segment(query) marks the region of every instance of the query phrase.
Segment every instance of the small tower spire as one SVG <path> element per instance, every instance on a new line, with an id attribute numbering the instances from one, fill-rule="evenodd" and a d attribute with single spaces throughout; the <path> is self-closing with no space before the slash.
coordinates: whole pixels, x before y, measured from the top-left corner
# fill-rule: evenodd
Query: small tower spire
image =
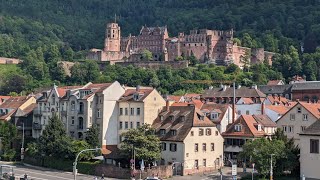
<path id="1" fill-rule="evenodd" d="M 117 17 L 115 13 L 115 17 L 114 21 L 116 24 L 117 20 Z"/>

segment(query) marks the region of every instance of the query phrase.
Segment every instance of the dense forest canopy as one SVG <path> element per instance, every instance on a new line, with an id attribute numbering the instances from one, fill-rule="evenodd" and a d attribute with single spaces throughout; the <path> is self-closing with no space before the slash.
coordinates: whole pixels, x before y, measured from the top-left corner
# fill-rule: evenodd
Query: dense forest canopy
<path id="1" fill-rule="evenodd" d="M 38 0 L 26 0 L 22 1 L 4 0 L 0 0 L 0 14 L 10 16 L 16 16 L 26 19 L 50 24 L 56 27 L 46 33 L 60 33 L 55 31 L 63 32 L 62 40 L 71 44 L 75 50 L 102 46 L 105 28 L 105 24 L 114 20 L 115 13 L 122 28 L 123 35 L 134 34 L 138 33 L 142 25 L 155 26 L 167 25 L 171 36 L 175 36 L 179 32 L 187 32 L 193 28 L 228 29 L 233 28 L 239 37 L 245 32 L 249 32 L 252 37 L 261 38 L 265 32 L 273 32 L 274 36 L 278 38 L 285 37 L 291 38 L 296 41 L 303 42 L 307 37 L 316 38 L 316 43 L 319 43 L 320 27 L 320 14 L 319 10 L 320 6 L 319 0 L 288 0 L 284 1 L 272 0 L 190 0 L 92 0 L 52 0 L 48 1 Z"/>
<path id="2" fill-rule="evenodd" d="M 89 81 L 102 82 L 117 80 L 121 83 L 134 86 L 139 84 L 153 86 L 166 93 L 200 92 L 207 86 L 193 85 L 181 85 L 181 81 L 188 79 L 201 80 L 209 80 L 213 79 L 228 80 L 236 79 L 237 83 L 245 85 L 264 84 L 270 79 L 277 79 L 282 78 L 288 82 L 293 75 L 305 76 L 307 80 L 320 80 L 320 48 L 316 49 L 320 42 L 320 0 L 288 0 L 284 1 L 272 0 L 143 0 L 52 0 L 48 1 L 38 0 L 0 0 L 0 57 L 12 57 L 24 59 L 20 66 L 0 67 L 0 94 L 30 92 L 39 87 L 49 86 L 54 83 L 61 84 L 82 84 Z M 62 69 L 57 66 L 57 62 L 62 60 L 71 61 L 83 60 L 87 50 L 94 47 L 102 49 L 106 23 L 116 20 L 121 26 L 122 36 L 126 36 L 130 33 L 137 35 L 142 25 L 153 26 L 160 26 L 167 25 L 171 37 L 176 35 L 180 32 L 185 32 L 197 28 L 204 28 L 221 30 L 234 29 L 236 33 L 234 39 L 239 45 L 247 47 L 264 47 L 266 51 L 276 52 L 272 67 L 265 64 L 252 66 L 244 72 L 233 65 L 226 67 L 219 67 L 208 65 L 197 65 L 190 63 L 193 67 L 180 70 L 145 70 L 131 67 L 127 68 L 116 66 L 106 68 L 110 71 L 99 72 L 97 63 L 93 61 L 75 65 L 71 70 L 72 76 L 68 77 Z"/>

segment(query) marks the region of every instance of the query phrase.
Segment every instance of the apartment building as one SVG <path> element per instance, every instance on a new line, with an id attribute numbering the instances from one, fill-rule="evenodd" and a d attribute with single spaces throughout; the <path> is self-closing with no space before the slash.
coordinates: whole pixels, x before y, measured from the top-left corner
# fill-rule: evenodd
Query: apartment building
<path id="1" fill-rule="evenodd" d="M 118 118 L 118 124 L 117 126 L 119 130 L 118 132 L 119 142 L 121 141 L 121 134 L 125 132 L 129 129 L 136 128 L 144 124 L 149 124 L 151 125 L 158 115 L 162 109 L 166 104 L 166 102 L 156 89 L 149 87 L 144 87 L 138 86 L 136 87 L 126 87 L 124 93 L 121 97 L 118 102 L 119 111 Z"/>
<path id="2" fill-rule="evenodd" d="M 276 121 L 277 125 L 277 127 L 283 129 L 285 135 L 289 138 L 294 138 L 295 144 L 299 145 L 300 138 L 299 133 L 301 133 L 308 127 L 320 119 L 320 104 L 318 103 L 310 103 L 298 101 L 296 105 L 294 106 L 289 110 L 280 118 Z"/>
<path id="3" fill-rule="evenodd" d="M 221 135 L 213 122 L 212 122 L 197 108 L 191 104 L 188 106 L 170 106 L 167 104 L 165 109 L 160 113 L 153 124 L 153 126 L 156 130 L 156 132 L 159 136 L 161 141 L 161 147 L 162 151 L 161 156 L 162 158 L 160 164 L 172 164 L 176 168 L 177 174 L 185 175 L 210 171 L 218 169 L 222 166 L 223 158 L 223 139 Z"/>

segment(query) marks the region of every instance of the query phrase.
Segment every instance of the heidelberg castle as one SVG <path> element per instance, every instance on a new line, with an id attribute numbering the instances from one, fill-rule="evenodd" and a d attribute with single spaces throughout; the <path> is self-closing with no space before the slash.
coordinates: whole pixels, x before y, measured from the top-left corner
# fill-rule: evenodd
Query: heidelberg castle
<path id="1" fill-rule="evenodd" d="M 203 29 L 197 30 L 191 30 L 189 34 L 179 33 L 178 37 L 169 37 L 167 27 L 150 27 L 142 26 L 142 27 L 138 36 L 131 36 L 131 34 L 127 37 L 121 37 L 121 33 L 120 26 L 116 23 L 108 23 L 106 28 L 104 48 L 103 50 L 97 49 L 91 49 L 87 56 L 87 59 L 91 59 L 104 62 L 104 61 L 108 61 L 112 64 L 119 62 L 138 61 L 142 59 L 141 52 L 146 49 L 153 53 L 153 59 L 157 61 L 173 61 L 180 56 L 187 57 L 193 55 L 203 63 L 212 63 L 218 65 L 228 65 L 232 63 L 242 67 L 241 59 L 245 57 L 246 52 L 251 55 L 251 63 L 258 63 L 267 60 L 271 64 L 271 60 L 274 53 L 265 51 L 261 48 L 254 49 L 245 47 L 238 46 L 233 40 L 233 30 L 223 31 Z"/>

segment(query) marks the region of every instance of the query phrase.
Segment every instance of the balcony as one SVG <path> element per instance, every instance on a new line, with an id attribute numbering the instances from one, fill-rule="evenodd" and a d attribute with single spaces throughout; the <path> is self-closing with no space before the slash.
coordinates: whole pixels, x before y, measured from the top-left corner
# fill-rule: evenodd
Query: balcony
<path id="1" fill-rule="evenodd" d="M 38 123 L 33 123 L 32 128 L 35 130 L 42 130 L 42 125 Z"/>
<path id="2" fill-rule="evenodd" d="M 78 113 L 79 114 L 84 114 L 84 111 L 83 110 L 79 110 Z"/>

